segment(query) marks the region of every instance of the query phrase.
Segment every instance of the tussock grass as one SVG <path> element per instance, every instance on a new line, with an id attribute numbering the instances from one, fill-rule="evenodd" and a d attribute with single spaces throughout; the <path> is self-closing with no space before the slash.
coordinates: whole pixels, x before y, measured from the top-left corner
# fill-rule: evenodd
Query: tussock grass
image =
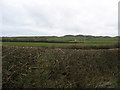
<path id="1" fill-rule="evenodd" d="M 109 88 L 114 87 L 112 82 L 115 78 L 119 76 L 120 72 L 119 68 L 117 67 L 120 67 L 120 62 L 118 59 L 118 55 L 120 55 L 120 53 L 118 53 L 118 49 L 106 50 L 108 49 L 100 50 L 90 50 L 72 49 L 52 48 L 31 47 L 17 46 L 10 46 L 12 47 L 7 46 L 3 46 L 2 63 L 3 61 L 3 88 Z"/>

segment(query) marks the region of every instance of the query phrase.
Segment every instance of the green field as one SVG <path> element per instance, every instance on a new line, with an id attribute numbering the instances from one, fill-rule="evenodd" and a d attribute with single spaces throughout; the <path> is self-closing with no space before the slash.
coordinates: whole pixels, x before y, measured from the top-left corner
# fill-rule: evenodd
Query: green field
<path id="1" fill-rule="evenodd" d="M 90 36 L 92 37 L 88 36 L 89 37 L 85 36 L 80 37 L 78 36 L 71 36 L 63 37 L 65 36 L 61 37 L 59 37 L 55 36 L 57 37 L 53 36 L 55 37 L 51 36 L 48 37 L 46 36 L 42 37 L 2 37 L 3 40 L 11 40 L 11 41 L 15 40 L 20 41 L 18 40 L 23 41 L 56 41 L 71 42 L 85 42 L 90 41 L 88 42 L 96 41 L 101 42 L 102 41 L 106 42 L 105 41 L 109 42 L 114 41 L 112 42 L 117 41 L 118 41 L 118 37 L 98 37 Z"/>
<path id="2" fill-rule="evenodd" d="M 60 44 L 56 43 L 41 43 L 27 42 L 2 42 L 2 45 L 6 45 L 15 46 L 35 46 L 40 47 L 38 46 L 43 47 L 51 47 L 54 46 L 52 47 L 57 46 L 67 46 L 72 44 L 58 43 Z"/>
<path id="3" fill-rule="evenodd" d="M 45 36 L 47 37 L 4 37 L 2 38 L 3 42 L 2 45 L 18 46 L 32 46 L 47 47 L 60 47 L 64 48 L 71 47 L 75 47 L 79 48 L 84 47 L 104 47 L 102 46 L 107 47 L 107 46 L 110 47 L 116 47 L 117 49 L 118 45 L 118 38 L 116 37 L 102 37 L 86 36 L 81 36 L 83 37 L 77 36 L 71 36 L 63 37 L 65 36 L 61 37 L 49 36 L 50 37 Z M 18 42 L 15 41 L 20 41 Z M 25 42 L 22 42 L 23 41 Z"/>
<path id="4" fill-rule="evenodd" d="M 82 43 L 73 43 L 75 44 L 71 43 L 73 44 L 69 43 L 41 43 L 27 42 L 2 42 L 2 45 L 5 46 L 24 46 L 39 47 L 54 48 L 71 48 L 76 49 L 74 48 L 78 49 L 76 48 L 81 49 L 89 49 L 87 48 L 92 49 L 102 49 L 106 48 L 104 49 L 113 48 L 118 48 L 118 45 L 117 44 L 112 42 L 113 43 L 103 43 L 105 44 L 101 43 L 95 43 L 97 42 L 93 43 L 88 43 L 90 42 L 83 44 L 85 43 L 80 44 Z"/>
<path id="5" fill-rule="evenodd" d="M 46 47 L 51 48 L 49 47 L 56 48 L 54 47 L 67 48 L 96 48 L 94 49 L 101 48 L 108 48 L 106 47 L 111 48 L 118 48 L 118 39 L 116 38 L 93 38 L 89 39 L 89 38 L 84 39 L 84 40 L 85 41 L 81 41 L 77 39 L 78 37 L 76 39 L 74 36 L 72 39 L 72 37 L 68 39 L 68 37 L 63 37 L 65 38 L 61 37 L 62 38 L 57 37 L 59 38 L 50 38 L 51 40 L 51 42 L 55 41 L 53 42 L 55 43 L 39 42 L 31 42 L 33 41 L 27 42 L 9 42 L 10 38 L 9 38 L 8 42 L 2 42 L 2 45 L 7 46 L 31 46 L 35 47 L 33 46 L 38 47 Z M 64 43 L 56 43 L 56 41 L 59 42 L 61 40 L 63 40 Z M 71 41 L 74 40 L 74 37 L 75 39 L 77 41 Z M 82 38 L 78 38 L 80 39 L 82 40 L 83 38 L 81 39 Z M 71 42 L 75 42 L 74 43 L 70 43 Z M 18 39 L 17 41 L 19 41 Z M 50 41 L 49 39 L 48 41 Z M 70 41 L 68 40 L 72 40 Z M 66 42 L 70 42 L 68 43 Z M 29 39 L 30 41 L 30 38 Z"/>

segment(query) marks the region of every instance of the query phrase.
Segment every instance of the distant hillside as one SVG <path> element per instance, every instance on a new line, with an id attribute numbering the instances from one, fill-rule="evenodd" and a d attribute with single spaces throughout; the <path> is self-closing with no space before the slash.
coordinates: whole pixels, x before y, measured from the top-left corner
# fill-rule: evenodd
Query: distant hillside
<path id="1" fill-rule="evenodd" d="M 110 38 L 110 36 L 98 36 L 86 35 L 66 35 L 62 37 L 93 37 L 102 38 L 100 37 L 105 38 Z M 116 37 L 120 37 L 120 36 L 114 36 Z"/>

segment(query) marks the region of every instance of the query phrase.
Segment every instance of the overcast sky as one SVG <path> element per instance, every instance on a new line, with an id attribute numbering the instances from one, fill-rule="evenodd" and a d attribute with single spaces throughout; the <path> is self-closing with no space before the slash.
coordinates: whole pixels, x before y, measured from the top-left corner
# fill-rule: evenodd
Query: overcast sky
<path id="1" fill-rule="evenodd" d="M 1 0 L 0 3 L 0 22 L 0 28 L 2 31 L 2 36 L 52 36 L 50 35 L 59 36 L 67 35 L 69 34 L 76 35 L 80 34 L 89 35 L 101 36 L 99 35 L 106 36 L 117 36 L 118 34 L 118 1 L 120 0 Z"/>

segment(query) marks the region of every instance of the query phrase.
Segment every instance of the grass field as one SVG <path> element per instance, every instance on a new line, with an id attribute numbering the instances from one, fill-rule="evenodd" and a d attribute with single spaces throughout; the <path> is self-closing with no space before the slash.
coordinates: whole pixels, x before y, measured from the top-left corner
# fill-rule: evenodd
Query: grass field
<path id="1" fill-rule="evenodd" d="M 47 37 L 48 36 L 44 37 L 46 36 L 42 37 L 2 37 L 3 40 L 7 40 L 10 41 L 8 40 L 14 41 L 12 40 L 23 41 L 56 41 L 71 42 L 88 42 L 86 41 L 91 42 L 95 42 L 93 41 L 97 42 L 95 41 L 99 42 L 103 41 L 104 42 L 110 42 L 113 41 L 111 42 L 118 41 L 118 37 L 98 37 L 90 36 L 92 37 L 82 36 L 83 37 L 75 36 L 77 37 L 73 36 L 71 36 L 63 37 L 65 36 L 61 37 L 55 37 L 51 36 Z"/>
<path id="2" fill-rule="evenodd" d="M 105 47 L 105 49 L 109 48 L 107 49 L 112 48 L 118 48 L 118 43 L 116 42 L 93 42 L 79 43 L 42 43 L 28 42 L 2 42 L 2 45 L 5 46 L 32 46 L 35 47 L 33 46 L 38 47 L 55 48 L 58 48 L 56 47 L 63 48 L 71 48 L 82 49 L 86 49 L 84 48 L 89 49 L 87 48 L 92 49 L 94 49 L 92 48 L 97 49 L 104 49 Z"/>
<path id="3" fill-rule="evenodd" d="M 27 42 L 2 42 L 2 45 L 6 45 L 10 46 L 8 45 L 13 46 L 35 46 L 40 47 L 38 46 L 44 47 L 48 47 L 61 46 L 68 46 L 69 44 L 61 43 L 57 44 L 59 43 L 41 43 Z M 71 45 L 72 44 L 70 44 L 70 45 Z"/>
<path id="4" fill-rule="evenodd" d="M 118 46 L 118 38 L 116 37 L 92 37 L 94 36 L 90 37 L 84 37 L 86 36 L 82 37 L 69 36 L 65 37 L 54 37 L 50 36 L 52 37 L 3 37 L 3 43 L 1 44 L 5 45 L 10 46 L 8 45 L 13 46 L 31 46 L 46 47 L 57 47 L 68 48 L 66 47 L 70 48 L 74 47 L 79 48 L 87 47 L 91 48 L 90 47 L 92 48 L 95 47 L 93 48 L 97 47 L 95 48 L 104 47 L 102 46 L 106 47 L 117 48 Z M 36 41 L 39 41 L 39 43 L 37 42 L 36 44 Z M 16 42 L 19 41 L 21 42 Z M 51 43 L 46 43 L 49 42 Z M 23 41 L 25 42 L 22 42 Z M 30 42 L 27 42 L 28 41 Z M 72 42 L 74 43 L 71 43 Z"/>
<path id="5" fill-rule="evenodd" d="M 117 68 L 120 66 L 120 62 L 118 59 L 118 49 L 92 50 L 71 49 L 64 49 L 56 48 L 52 49 L 37 47 L 32 47 L 10 46 L 3 46 L 2 60 L 3 64 L 3 71 L 2 69 L 3 75 L 3 88 L 108 88 L 119 87 L 119 82 L 120 70 Z"/>
<path id="6" fill-rule="evenodd" d="M 4 39 L 3 37 L 3 42 L 0 42 L 0 44 L 2 47 L 2 62 L 3 84 L 3 88 L 119 88 L 120 82 L 120 68 L 119 70 L 120 64 L 119 55 L 120 55 L 118 42 L 118 38 L 104 37 L 72 37 L 5 37 Z M 34 41 L 45 41 L 45 42 L 32 42 Z M 45 43 L 47 41 L 51 41 L 49 43 Z M 30 42 L 25 42 L 28 41 Z"/>
<path id="7" fill-rule="evenodd" d="M 112 37 L 106 38 L 104 38 L 100 37 L 102 38 L 89 37 L 55 37 L 57 38 L 53 37 L 55 38 L 49 38 L 46 40 L 53 41 L 75 41 L 76 40 L 78 42 L 90 41 L 88 42 L 95 41 L 99 42 L 104 41 L 102 42 L 106 41 L 109 42 L 113 41 L 117 41 L 119 39 L 117 38 L 110 38 Z"/>

